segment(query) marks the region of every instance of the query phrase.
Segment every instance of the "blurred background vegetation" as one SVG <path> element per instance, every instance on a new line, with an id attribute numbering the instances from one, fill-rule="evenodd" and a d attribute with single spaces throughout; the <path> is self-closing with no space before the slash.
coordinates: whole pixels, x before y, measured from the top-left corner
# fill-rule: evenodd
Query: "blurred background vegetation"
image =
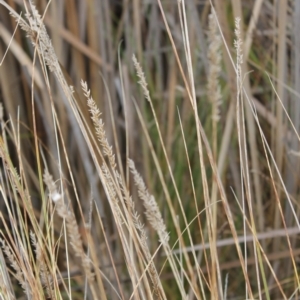
<path id="1" fill-rule="evenodd" d="M 293 258 L 298 261 L 299 250 L 297 221 L 285 193 L 290 194 L 297 217 L 299 213 L 299 139 L 296 133 L 300 131 L 300 2 L 296 0 L 218 0 L 212 1 L 222 31 L 221 66 L 219 81 L 221 95 L 216 132 L 213 128 L 212 107 L 207 87 L 209 71 L 208 17 L 211 12 L 211 2 L 204 0 L 185 0 L 198 113 L 211 146 L 228 199 L 237 233 L 243 235 L 243 216 L 237 202 L 242 203 L 245 186 L 241 183 L 239 146 L 236 115 L 237 92 L 236 75 L 229 53 L 235 60 L 234 38 L 235 17 L 240 17 L 243 48 L 242 81 L 245 91 L 256 110 L 260 124 L 277 165 L 277 171 L 270 155 L 266 153 L 255 119 L 245 97 L 245 139 L 250 180 L 249 192 L 252 196 L 252 209 L 257 233 L 265 233 L 261 244 L 287 297 L 297 289 L 296 276 L 285 234 L 281 230 L 286 226 L 289 230 Z M 151 111 L 139 85 L 131 58 L 134 53 L 143 67 L 173 173 L 188 222 L 192 221 L 205 207 L 197 141 L 197 133 L 193 110 L 157 0 L 52 0 L 49 6 L 47 0 L 36 0 L 35 4 L 42 15 L 56 53 L 69 85 L 73 85 L 82 115 L 89 121 L 88 108 L 81 91 L 81 79 L 87 81 L 94 99 L 101 110 L 108 139 L 116 153 L 120 153 L 124 166 L 127 155 L 134 160 L 137 168 L 143 176 L 150 193 L 155 195 L 171 238 L 170 245 L 176 243 L 177 237 L 159 177 L 144 133 L 135 108 L 134 100 L 140 109 L 160 164 L 182 231 L 185 226 Z M 13 139 L 8 140 L 11 155 L 16 165 L 21 157 L 28 180 L 32 202 L 37 216 L 41 213 L 40 191 L 34 137 L 35 126 L 41 150 L 44 154 L 53 178 L 59 178 L 57 145 L 54 136 L 55 130 L 51 102 L 55 107 L 63 145 L 59 145 L 60 150 L 66 149 L 84 214 L 88 216 L 90 205 L 89 199 L 93 197 L 104 224 L 124 288 L 129 284 L 121 251 L 118 246 L 115 224 L 87 146 L 56 78 L 49 72 L 51 95 L 47 88 L 39 60 L 35 58 L 34 80 L 32 86 L 34 52 L 31 44 L 22 30 L 18 28 L 0 70 L 0 100 L 4 108 L 4 119 L 20 131 L 21 156 L 14 145 Z M 226 240 L 225 245 L 217 247 L 222 278 L 228 277 L 228 299 L 243 299 L 245 288 L 240 262 L 233 242 L 228 240 L 232 235 L 222 204 L 218 203 L 216 230 L 217 240 Z M 161 4 L 185 74 L 187 77 L 187 63 L 177 1 L 162 0 Z M 207 240 L 207 219 L 204 213 L 190 224 L 194 244 L 202 248 L 196 252 L 204 277 L 209 278 L 209 249 L 202 250 Z M 16 25 L 5 7 L 0 6 L 0 60 L 4 55 Z M 168 299 L 178 299 L 172 284 L 173 277 L 170 269 L 166 267 L 162 270 L 161 277 Z M 248 253 L 248 276 L 254 291 L 258 289 L 253 248 L 249 242 Z M 282 295 L 270 271 L 266 268 L 265 273 L 271 299 L 281 299 Z M 98 255 L 108 277 L 111 272 L 107 257 L 99 239 Z M 154 253 L 159 243 L 155 232 L 148 228 L 150 250 Z M 23 0 L 5 0 L 17 13 L 24 12 Z M 204 151 L 208 186 L 212 189 L 214 179 L 208 159 Z M 60 157 L 66 185 L 71 185 L 66 160 Z M 180 127 L 179 116 L 182 122 L 191 168 L 190 172 Z M 165 259 L 160 251 L 153 260 L 160 271 Z M 113 137 L 113 121 L 117 132 L 118 148 Z M 73 277 L 76 285 L 78 269 L 74 263 Z M 98 236 L 100 229 L 94 226 L 91 234 Z M 142 213 L 143 207 L 137 200 L 136 207 Z M 5 205 L 0 201 L 0 208 L 5 216 Z M 112 105 L 114 121 L 111 117 L 109 100 Z M 196 206 L 193 195 L 192 180 L 195 188 Z M 60 265 L 64 268 L 64 259 L 62 253 Z M 190 242 L 184 233 L 186 245 Z M 74 204 L 75 214 L 80 215 Z M 56 223 L 58 231 L 62 224 Z M 132 185 L 127 176 L 127 185 Z M 269 170 L 267 157 L 271 166 Z"/>

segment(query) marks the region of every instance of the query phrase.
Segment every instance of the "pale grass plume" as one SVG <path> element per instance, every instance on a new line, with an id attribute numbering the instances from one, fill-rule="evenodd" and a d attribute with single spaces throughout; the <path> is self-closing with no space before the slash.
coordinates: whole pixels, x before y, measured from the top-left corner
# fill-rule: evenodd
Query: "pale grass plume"
<path id="1" fill-rule="evenodd" d="M 241 37 L 241 31 L 240 26 L 241 18 L 237 17 L 235 20 L 235 34 L 236 38 L 234 41 L 234 46 L 236 50 L 236 65 L 237 79 L 239 83 L 240 84 L 241 84 L 242 76 L 242 71 L 241 66 L 243 62 L 243 51 L 242 47 L 243 43 Z"/>
<path id="2" fill-rule="evenodd" d="M 124 253 L 125 259 L 129 267 L 128 269 L 133 286 L 137 287 L 137 293 L 141 290 L 138 283 L 140 276 L 139 271 L 135 263 L 135 260 L 133 254 L 137 248 L 137 237 L 134 223 L 130 217 L 130 209 L 127 204 L 128 201 L 127 196 L 129 191 L 122 191 L 120 184 L 120 176 L 117 170 L 114 170 L 114 178 L 106 163 L 102 163 L 101 169 L 103 176 L 103 184 L 105 188 L 107 196 L 112 212 Z M 130 247 L 128 238 L 134 243 Z"/>
<path id="3" fill-rule="evenodd" d="M 4 299 L 9 299 L 14 300 L 16 299 L 12 291 L 11 285 L 10 278 L 8 274 L 8 270 L 6 269 L 5 262 L 3 261 L 1 261 L 0 274 L 0 294 L 3 300 Z M 0 254 L 2 257 L 2 253 Z M 0 251 L 2 252 L 1 250 Z"/>
<path id="4" fill-rule="evenodd" d="M 163 219 L 156 201 L 155 200 L 154 196 L 149 193 L 143 180 L 141 176 L 136 169 L 133 161 L 129 160 L 128 162 L 130 170 L 134 178 L 135 185 L 136 185 L 138 190 L 138 194 L 142 201 L 145 208 L 145 214 L 149 222 L 158 234 L 161 244 L 168 244 L 169 239 L 169 235 L 167 232 L 165 223 Z"/>
<path id="5" fill-rule="evenodd" d="M 85 253 L 83 248 L 82 239 L 79 230 L 77 222 L 73 212 L 69 209 L 65 203 L 61 194 L 57 189 L 52 177 L 49 173 L 47 168 L 44 173 L 44 181 L 49 191 L 49 196 L 55 204 L 55 208 L 59 216 L 66 221 L 66 224 L 71 245 L 74 251 L 75 255 L 81 259 L 81 263 L 84 271 L 90 283 L 93 281 L 93 275 L 91 269 L 91 262 L 89 258 Z"/>
<path id="6" fill-rule="evenodd" d="M 216 15 L 212 12 L 209 16 L 208 47 L 207 53 L 209 64 L 209 68 L 207 88 L 207 96 L 211 103 L 212 107 L 212 131 L 211 135 L 213 156 L 216 160 L 218 156 L 218 122 L 220 118 L 221 90 L 219 82 L 219 78 L 221 70 L 221 38 L 217 24 Z M 211 245 L 214 245 L 217 238 L 215 229 L 218 227 L 217 214 L 218 207 L 216 205 L 218 193 L 217 183 L 213 180 L 211 193 L 212 213 L 211 229 L 212 239 Z M 219 268 L 219 263 L 215 248 L 210 252 L 214 253 L 212 256 L 212 286 L 215 286 L 218 279 L 220 287 L 221 283 Z M 220 290 L 220 295 L 222 294 L 222 290 Z"/>
<path id="7" fill-rule="evenodd" d="M 145 97 L 150 103 L 150 94 L 148 89 L 147 86 L 148 85 L 146 81 L 144 73 L 141 66 L 140 67 L 140 63 L 138 62 L 136 57 L 134 53 L 132 56 L 132 60 L 134 64 L 134 66 L 136 70 L 137 75 L 139 78 L 138 84 L 139 83 L 141 86 Z"/>
<path id="8" fill-rule="evenodd" d="M 115 216 L 115 221 L 121 226 L 126 222 L 128 227 L 128 231 L 136 232 L 137 236 L 137 239 L 133 239 L 136 249 L 141 248 L 144 255 L 145 260 L 148 265 L 148 273 L 152 283 L 153 292 L 157 299 L 165 299 L 163 288 L 162 288 L 158 274 L 148 247 L 146 233 L 144 228 L 144 224 L 141 223 L 138 212 L 136 211 L 134 203 L 131 197 L 127 188 L 124 184 L 122 177 L 116 170 L 115 175 L 117 182 L 114 182 L 111 174 L 106 164 L 103 164 L 101 168 L 105 179 L 105 183 L 109 196 L 114 216 Z M 119 205 L 120 201 L 119 196 L 126 205 L 122 207 L 127 211 L 123 214 Z M 126 215 L 127 219 L 123 219 Z M 123 230 L 120 234 L 124 234 Z M 118 188 L 119 192 L 115 189 Z M 124 227 L 120 227 L 120 229 Z"/>
<path id="9" fill-rule="evenodd" d="M 26 11 L 25 15 L 27 22 L 19 15 L 11 12 L 10 13 L 20 25 L 20 26 L 26 33 L 32 44 L 37 51 L 39 55 L 42 60 L 41 63 L 44 64 L 44 63 L 48 66 L 50 71 L 54 73 L 60 83 L 63 90 L 68 99 L 72 96 L 73 89 L 67 83 L 64 76 L 54 49 L 50 38 L 48 34 L 42 18 L 35 6 L 32 0 L 29 0 L 29 4 L 30 10 L 28 10 L 26 5 Z"/>
<path id="10" fill-rule="evenodd" d="M 16 256 L 11 249 L 4 240 L 0 238 L 1 247 L 7 258 L 10 263 L 11 266 L 14 270 L 15 271 L 13 275 L 21 286 L 27 297 L 31 298 L 33 295 L 31 287 L 28 281 L 29 278 L 28 278 L 30 270 L 28 270 L 25 273 L 19 261 Z"/>
<path id="11" fill-rule="evenodd" d="M 116 175 L 119 185 L 128 208 L 128 211 L 132 219 L 133 224 L 137 231 L 139 236 L 139 242 L 145 257 L 146 261 L 148 265 L 148 270 L 149 276 L 151 280 L 153 288 L 153 292 L 157 299 L 165 299 L 166 296 L 162 287 L 158 273 L 153 261 L 148 245 L 147 241 L 147 237 L 144 225 L 140 220 L 140 217 L 138 213 L 135 208 L 135 205 L 130 194 L 129 194 L 128 190 L 125 186 L 121 176 L 118 172 Z"/>
<path id="12" fill-rule="evenodd" d="M 39 272 L 40 278 L 42 284 L 45 289 L 48 299 L 55 299 L 55 295 L 53 285 L 53 279 L 50 273 L 46 263 L 45 257 L 45 249 L 43 250 L 40 244 L 37 242 L 35 234 L 31 231 L 30 232 L 30 236 L 33 247 L 34 245 L 36 256 L 36 260 L 39 268 Z"/>
<path id="13" fill-rule="evenodd" d="M 11 282 L 11 279 L 9 275 L 9 271 L 6 265 L 5 259 L 3 254 L 2 247 L 0 247 L 0 294 L 3 298 L 4 299 L 10 299 L 14 300 L 15 298 Z"/>
<path id="14" fill-rule="evenodd" d="M 122 216 L 122 212 L 120 208 L 119 203 L 118 195 L 116 191 L 116 187 L 114 183 L 110 172 L 106 164 L 103 164 L 101 168 L 104 176 L 105 181 L 105 185 L 108 193 L 110 204 L 113 211 L 115 217 L 115 221 L 120 225 L 122 225 L 124 221 L 123 222 Z"/>
<path id="15" fill-rule="evenodd" d="M 218 31 L 217 23 L 213 14 L 209 14 L 209 26 L 208 41 L 209 45 L 208 50 L 209 70 L 207 89 L 208 96 L 213 106 L 213 110 L 212 117 L 214 121 L 219 121 L 220 117 L 220 111 L 219 107 L 221 103 L 221 89 L 219 83 L 219 78 L 221 70 L 221 37 Z"/>
<path id="16" fill-rule="evenodd" d="M 47 32 L 41 16 L 33 3 L 33 1 L 29 0 L 30 11 L 28 10 L 26 11 L 25 16 L 28 22 L 21 18 L 17 19 L 17 15 L 11 14 L 18 22 L 20 19 L 20 26 L 25 32 L 26 30 L 27 35 L 30 39 L 33 45 L 39 52 L 43 57 L 45 62 L 48 66 L 51 72 L 56 72 L 60 69 L 57 57 L 53 48 L 51 40 Z"/>
<path id="17" fill-rule="evenodd" d="M 100 144 L 102 146 L 104 155 L 108 157 L 112 169 L 116 168 L 115 156 L 113 153 L 112 146 L 110 146 L 106 136 L 103 120 L 100 118 L 101 114 L 101 113 L 95 102 L 92 97 L 89 89 L 88 88 L 87 83 L 81 79 L 81 83 L 82 89 L 86 98 L 87 98 L 87 102 L 91 116 L 92 121 L 93 121 L 96 132 L 97 137 Z"/>

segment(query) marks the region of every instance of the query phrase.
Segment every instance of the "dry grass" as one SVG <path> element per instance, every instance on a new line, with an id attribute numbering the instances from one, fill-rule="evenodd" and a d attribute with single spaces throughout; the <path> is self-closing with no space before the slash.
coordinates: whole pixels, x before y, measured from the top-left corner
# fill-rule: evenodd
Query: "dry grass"
<path id="1" fill-rule="evenodd" d="M 162 1 L 114 0 L 93 1 L 0 0 L 0 155 L 1 159 L 0 176 L 0 299 L 298 299 L 300 283 L 298 274 L 299 192 L 299 153 L 300 109 L 298 36 L 300 4 L 296 1 L 241 1 Z"/>

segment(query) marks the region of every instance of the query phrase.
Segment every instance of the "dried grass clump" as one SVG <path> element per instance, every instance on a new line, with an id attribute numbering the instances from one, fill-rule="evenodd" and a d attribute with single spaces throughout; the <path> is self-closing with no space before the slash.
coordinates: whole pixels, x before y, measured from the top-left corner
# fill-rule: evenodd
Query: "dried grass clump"
<path id="1" fill-rule="evenodd" d="M 297 258 L 300 253 L 297 237 L 300 229 L 297 207 L 300 161 L 296 155 L 299 151 L 300 112 L 299 39 L 297 35 L 300 22 L 289 23 L 292 18 L 299 20 L 300 4 L 286 1 L 255 1 L 254 6 L 248 1 L 141 1 L 94 1 L 91 7 L 86 0 L 63 2 L 58 0 L 40 1 L 37 6 L 32 0 L 14 1 L 0 1 L 0 57 L 0 109 L 0 299 L 85 299 L 139 300 L 170 299 L 297 299 L 300 287 Z M 272 74 L 264 78 L 262 70 Z"/>

